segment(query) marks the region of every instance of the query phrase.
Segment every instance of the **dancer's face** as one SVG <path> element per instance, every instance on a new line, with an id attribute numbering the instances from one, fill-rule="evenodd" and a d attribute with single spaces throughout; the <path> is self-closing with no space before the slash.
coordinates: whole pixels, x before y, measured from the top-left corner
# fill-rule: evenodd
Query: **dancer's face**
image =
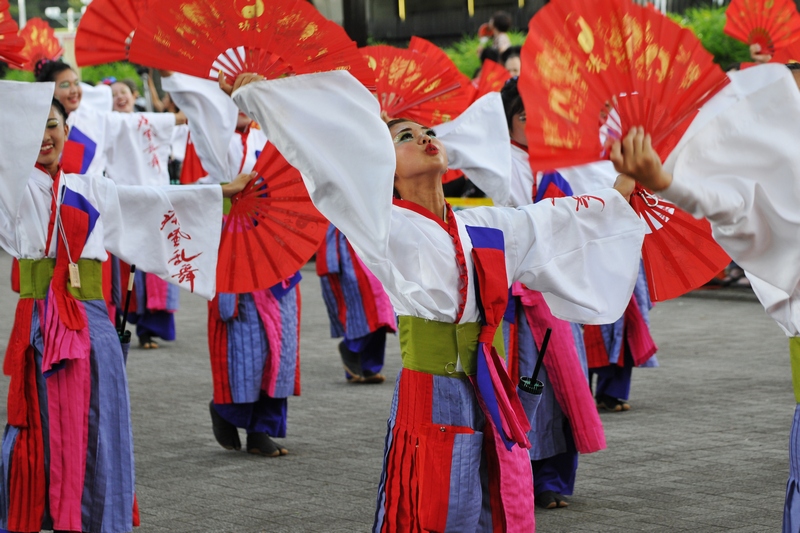
<path id="1" fill-rule="evenodd" d="M 524 146 L 528 145 L 525 132 L 526 118 L 526 112 L 524 110 L 512 116 L 512 126 L 510 132 L 511 139 Z"/>
<path id="2" fill-rule="evenodd" d="M 134 111 L 134 107 L 136 96 L 130 89 L 127 84 L 120 82 L 116 82 L 112 84 L 113 110 L 118 112 L 127 113 L 131 113 Z"/>
<path id="3" fill-rule="evenodd" d="M 66 69 L 57 74 L 55 78 L 55 82 L 56 86 L 54 96 L 64 107 L 68 113 L 72 113 L 73 111 L 77 110 L 80 104 L 82 96 L 82 91 L 77 74 L 71 69 Z"/>
<path id="4" fill-rule="evenodd" d="M 44 132 L 39 154 L 36 162 L 53 174 L 57 168 L 64 145 L 68 135 L 68 127 L 64 118 L 55 107 L 51 107 Z"/>
<path id="5" fill-rule="evenodd" d="M 423 176 L 435 176 L 438 180 L 447 170 L 447 158 L 446 151 L 442 143 L 436 137 L 432 129 L 410 121 L 404 121 L 393 125 L 390 129 L 396 152 L 396 177 L 404 179 L 411 179 Z"/>

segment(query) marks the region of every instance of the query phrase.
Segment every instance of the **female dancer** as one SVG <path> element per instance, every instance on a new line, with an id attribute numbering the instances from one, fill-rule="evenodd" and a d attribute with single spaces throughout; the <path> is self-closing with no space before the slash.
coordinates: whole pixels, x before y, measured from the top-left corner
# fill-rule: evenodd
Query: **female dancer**
<path id="1" fill-rule="evenodd" d="M 216 225 L 207 214 L 221 212 L 220 186 L 198 188 L 118 186 L 103 177 L 65 174 L 59 162 L 68 135 L 67 114 L 60 102 L 52 99 L 54 85 L 0 82 L 0 97 L 8 106 L 0 116 L 0 144 L 9 151 L 0 163 L 0 246 L 20 260 L 20 298 L 4 365 L 5 374 L 10 375 L 8 421 L 3 440 L 0 527 L 11 532 L 28 532 L 42 529 L 111 533 L 131 531 L 134 512 L 134 467 L 128 391 L 123 352 L 117 332 L 107 318 L 101 283 L 102 262 L 107 259 L 106 250 L 207 298 L 213 297 L 218 241 Z M 243 174 L 221 190 L 225 197 L 241 191 L 252 176 Z"/>
<path id="2" fill-rule="evenodd" d="M 239 450 L 241 446 L 237 428 L 245 429 L 247 434 L 246 449 L 249 453 L 271 457 L 286 455 L 289 451 L 272 439 L 286 437 L 288 396 L 300 394 L 299 347 L 301 297 L 299 283 L 301 277 L 299 273 L 269 289 L 243 294 L 219 294 L 209 305 L 209 346 L 215 393 L 210 408 L 214 436 L 220 445 L 229 450 Z M 230 180 L 239 172 L 252 170 L 267 141 L 263 132 L 252 124 L 252 120 L 238 110 L 213 82 L 166 71 L 162 76 L 162 85 L 190 119 L 191 136 L 198 156 L 208 176 L 200 179 L 199 183 L 218 183 Z"/>
<path id="3" fill-rule="evenodd" d="M 618 190 L 607 189 L 589 197 L 560 199 L 520 208 L 478 208 L 454 214 L 442 195 L 441 176 L 447 169 L 447 152 L 430 128 L 402 119 L 383 124 L 375 98 L 348 73 L 337 71 L 265 81 L 252 74 L 238 77 L 233 98 L 243 111 L 258 120 L 280 151 L 303 175 L 315 204 L 347 237 L 368 268 L 382 282 L 398 314 L 403 368 L 398 378 L 389 423 L 374 531 L 440 531 L 452 529 L 533 531 L 533 491 L 526 433 L 529 427 L 523 407 L 492 344 L 507 303 L 508 287 L 516 280 L 541 291 L 557 317 L 583 322 L 607 321 L 621 315 L 634 285 L 644 227 Z M 507 138 L 504 147 L 498 145 L 498 156 L 510 161 Z M 628 290 L 606 291 L 610 278 Z M 629 193 L 630 185 L 621 181 L 619 187 Z"/>

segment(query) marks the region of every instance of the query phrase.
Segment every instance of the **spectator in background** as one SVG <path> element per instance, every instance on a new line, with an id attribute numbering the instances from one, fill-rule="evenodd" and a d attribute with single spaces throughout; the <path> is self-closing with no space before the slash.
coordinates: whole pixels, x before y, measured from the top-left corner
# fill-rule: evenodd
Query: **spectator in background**
<path id="1" fill-rule="evenodd" d="M 516 77 L 520 75 L 521 67 L 521 46 L 511 46 L 500 55 L 501 63 L 506 69 L 512 77 Z"/>
<path id="2" fill-rule="evenodd" d="M 112 81 L 110 84 L 112 90 L 113 106 L 113 110 L 119 112 L 124 113 L 141 112 L 145 110 L 136 105 L 136 102 L 139 97 L 139 92 L 135 82 L 129 79 Z"/>
<path id="3" fill-rule="evenodd" d="M 481 43 L 477 51 L 478 55 L 481 56 L 490 38 L 492 42 L 490 48 L 492 48 L 501 54 L 507 50 L 511 45 L 510 39 L 507 32 L 510 30 L 512 23 L 512 18 L 510 14 L 504 11 L 496 11 L 489 22 L 482 25 L 478 32 L 481 37 Z"/>

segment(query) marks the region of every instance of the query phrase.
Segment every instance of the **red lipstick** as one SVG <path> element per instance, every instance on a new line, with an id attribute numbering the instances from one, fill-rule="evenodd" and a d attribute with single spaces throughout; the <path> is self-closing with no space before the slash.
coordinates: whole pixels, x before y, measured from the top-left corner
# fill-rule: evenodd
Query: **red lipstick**
<path id="1" fill-rule="evenodd" d="M 439 153 L 439 149 L 434 145 L 432 143 L 428 143 L 430 144 L 427 144 L 425 150 L 426 154 L 431 155 L 436 155 Z"/>

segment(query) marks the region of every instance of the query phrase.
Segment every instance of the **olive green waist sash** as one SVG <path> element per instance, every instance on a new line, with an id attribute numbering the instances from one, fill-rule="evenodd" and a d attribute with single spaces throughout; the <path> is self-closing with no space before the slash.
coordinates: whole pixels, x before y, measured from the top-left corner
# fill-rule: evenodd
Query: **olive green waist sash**
<path id="1" fill-rule="evenodd" d="M 462 377 L 475 375 L 477 371 L 477 357 L 478 337 L 482 326 L 476 322 L 460 324 L 447 323 L 407 316 L 399 316 L 399 335 L 403 368 L 441 376 Z M 499 355 L 504 358 L 504 345 L 501 327 L 497 329 L 493 344 Z M 458 368 L 459 360 L 462 368 Z"/>
<path id="2" fill-rule="evenodd" d="M 52 280 L 56 261 L 50 257 L 42 259 L 19 259 L 20 275 L 20 298 L 45 299 Z M 78 264 L 81 288 L 74 288 L 67 281 L 67 287 L 70 293 L 78 300 L 104 300 L 102 286 L 102 263 L 96 260 L 86 259 L 79 259 Z"/>

